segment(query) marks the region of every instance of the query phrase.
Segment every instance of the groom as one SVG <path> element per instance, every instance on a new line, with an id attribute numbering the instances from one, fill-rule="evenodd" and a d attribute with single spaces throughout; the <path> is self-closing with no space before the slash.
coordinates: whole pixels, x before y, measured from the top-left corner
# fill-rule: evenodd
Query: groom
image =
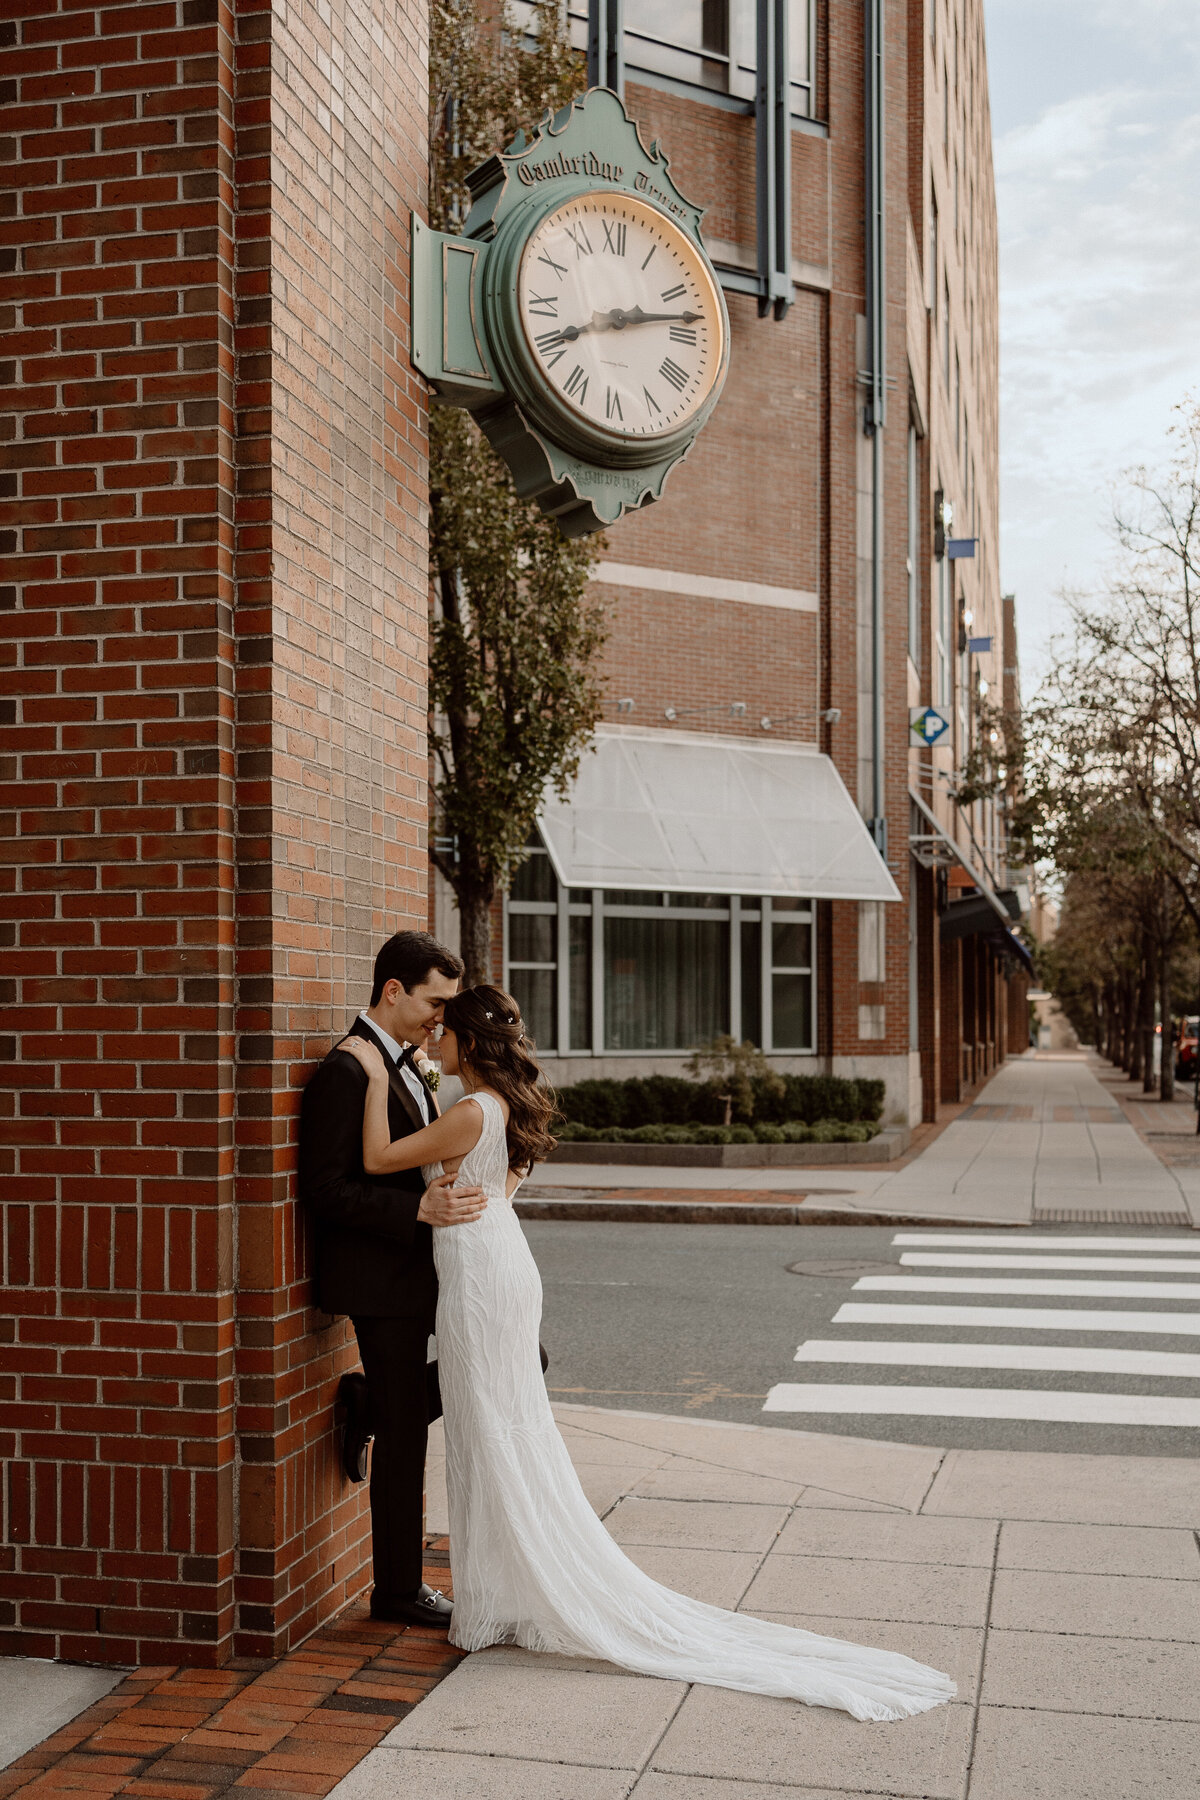
<path id="1" fill-rule="evenodd" d="M 368 1076 L 357 1060 L 336 1045 L 313 1075 L 302 1098 L 299 1150 L 299 1192 L 314 1222 L 314 1282 L 316 1303 L 325 1311 L 350 1315 L 365 1376 L 343 1376 L 338 1398 L 345 1408 L 344 1460 L 350 1480 L 362 1480 L 368 1439 L 375 1437 L 369 1475 L 373 1566 L 372 1618 L 448 1626 L 452 1608 L 444 1596 L 422 1583 L 423 1488 L 428 1424 L 442 1412 L 435 1365 L 426 1363 L 437 1298 L 431 1227 L 461 1224 L 479 1216 L 487 1202 L 479 1187 L 454 1187 L 454 1176 L 441 1176 L 426 1188 L 420 1169 L 368 1176 L 362 1160 L 362 1126 Z M 387 940 L 376 957 L 370 1002 L 348 1033 L 375 1042 L 389 1069 L 388 1120 L 393 1141 L 421 1129 L 437 1115 L 435 1098 L 415 1067 L 412 1050 L 440 1023 L 444 1002 L 458 991 L 464 964 L 427 932 L 402 931 Z"/>

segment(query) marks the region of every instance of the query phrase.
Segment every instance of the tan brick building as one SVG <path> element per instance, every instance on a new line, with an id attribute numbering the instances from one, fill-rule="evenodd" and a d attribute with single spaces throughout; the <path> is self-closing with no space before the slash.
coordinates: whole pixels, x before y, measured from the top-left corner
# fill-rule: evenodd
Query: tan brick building
<path id="1" fill-rule="evenodd" d="M 659 504 L 615 526 L 597 576 L 611 614 L 606 718 L 570 809 L 549 808 L 541 850 L 517 876 L 504 915 L 503 966 L 558 1080 L 676 1068 L 696 1040 L 727 1029 L 761 1042 L 780 1066 L 886 1076 L 890 1116 L 915 1122 L 974 1087 L 1021 1036 L 1025 973 L 1012 922 L 1001 803 L 955 804 L 962 773 L 1011 663 L 998 581 L 996 224 L 982 0 L 798 0 L 757 8 L 747 0 L 668 6 L 624 0 L 625 103 L 647 139 L 661 138 L 682 189 L 706 206 L 705 237 L 726 291 L 732 330 L 731 373 L 718 411 Z M 726 804 L 732 867 L 710 882 L 669 847 L 690 790 L 714 816 Z M 782 31 L 788 29 L 786 167 L 756 122 L 756 63 L 764 30 Z M 791 182 L 783 284 L 759 222 Z M 946 727 L 932 747 L 910 732 L 910 712 L 933 705 Z M 792 796 L 772 811 L 765 792 L 786 772 Z M 741 830 L 748 810 L 772 823 L 756 837 Z M 577 847 L 606 843 L 607 864 Z"/>

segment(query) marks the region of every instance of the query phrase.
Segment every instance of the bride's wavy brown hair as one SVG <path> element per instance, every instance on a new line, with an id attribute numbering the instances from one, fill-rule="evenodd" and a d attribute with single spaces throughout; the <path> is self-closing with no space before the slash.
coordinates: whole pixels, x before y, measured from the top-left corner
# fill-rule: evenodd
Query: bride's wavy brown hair
<path id="1" fill-rule="evenodd" d="M 527 1174 L 535 1162 L 545 1159 L 557 1144 L 547 1127 L 556 1107 L 553 1091 L 542 1082 L 532 1040 L 527 1036 L 517 1002 L 503 990 L 487 983 L 457 993 L 444 1004 L 444 1023 L 457 1034 L 460 1062 L 465 1062 L 476 1081 L 500 1094 L 508 1102 L 509 1114 L 506 1131 L 509 1168 L 517 1173 Z"/>

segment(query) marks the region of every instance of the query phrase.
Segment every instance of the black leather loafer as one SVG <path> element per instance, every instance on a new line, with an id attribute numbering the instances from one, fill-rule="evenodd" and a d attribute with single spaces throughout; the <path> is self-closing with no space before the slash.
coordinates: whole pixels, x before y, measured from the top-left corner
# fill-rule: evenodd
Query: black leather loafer
<path id="1" fill-rule="evenodd" d="M 453 1610 L 452 1602 L 439 1591 L 423 1584 L 414 1597 L 408 1600 L 392 1600 L 373 1592 L 370 1605 L 370 1617 L 379 1620 L 448 1628 L 451 1622 Z"/>
<path id="2" fill-rule="evenodd" d="M 342 1461 L 345 1474 L 351 1482 L 361 1483 L 368 1475 L 368 1446 L 371 1440 L 367 1383 L 364 1375 L 356 1372 L 344 1375 L 340 1380 L 336 1402 L 343 1410 L 342 1443 Z"/>

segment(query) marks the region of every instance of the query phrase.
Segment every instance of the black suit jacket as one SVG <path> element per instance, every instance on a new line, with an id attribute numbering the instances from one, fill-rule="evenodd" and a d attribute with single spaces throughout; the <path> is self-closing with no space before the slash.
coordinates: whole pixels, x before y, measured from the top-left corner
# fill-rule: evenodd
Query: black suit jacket
<path id="1" fill-rule="evenodd" d="M 302 1098 L 299 1149 L 299 1193 L 314 1226 L 314 1300 L 325 1311 L 356 1316 L 426 1319 L 432 1331 L 437 1291 L 430 1226 L 416 1218 L 425 1184 L 419 1168 L 380 1176 L 366 1173 L 362 1157 L 362 1124 L 368 1076 L 356 1059 L 335 1046 L 311 1077 Z M 425 1126 L 417 1104 L 376 1034 L 360 1019 L 348 1033 L 377 1043 L 390 1067 L 388 1118 L 393 1141 Z"/>

